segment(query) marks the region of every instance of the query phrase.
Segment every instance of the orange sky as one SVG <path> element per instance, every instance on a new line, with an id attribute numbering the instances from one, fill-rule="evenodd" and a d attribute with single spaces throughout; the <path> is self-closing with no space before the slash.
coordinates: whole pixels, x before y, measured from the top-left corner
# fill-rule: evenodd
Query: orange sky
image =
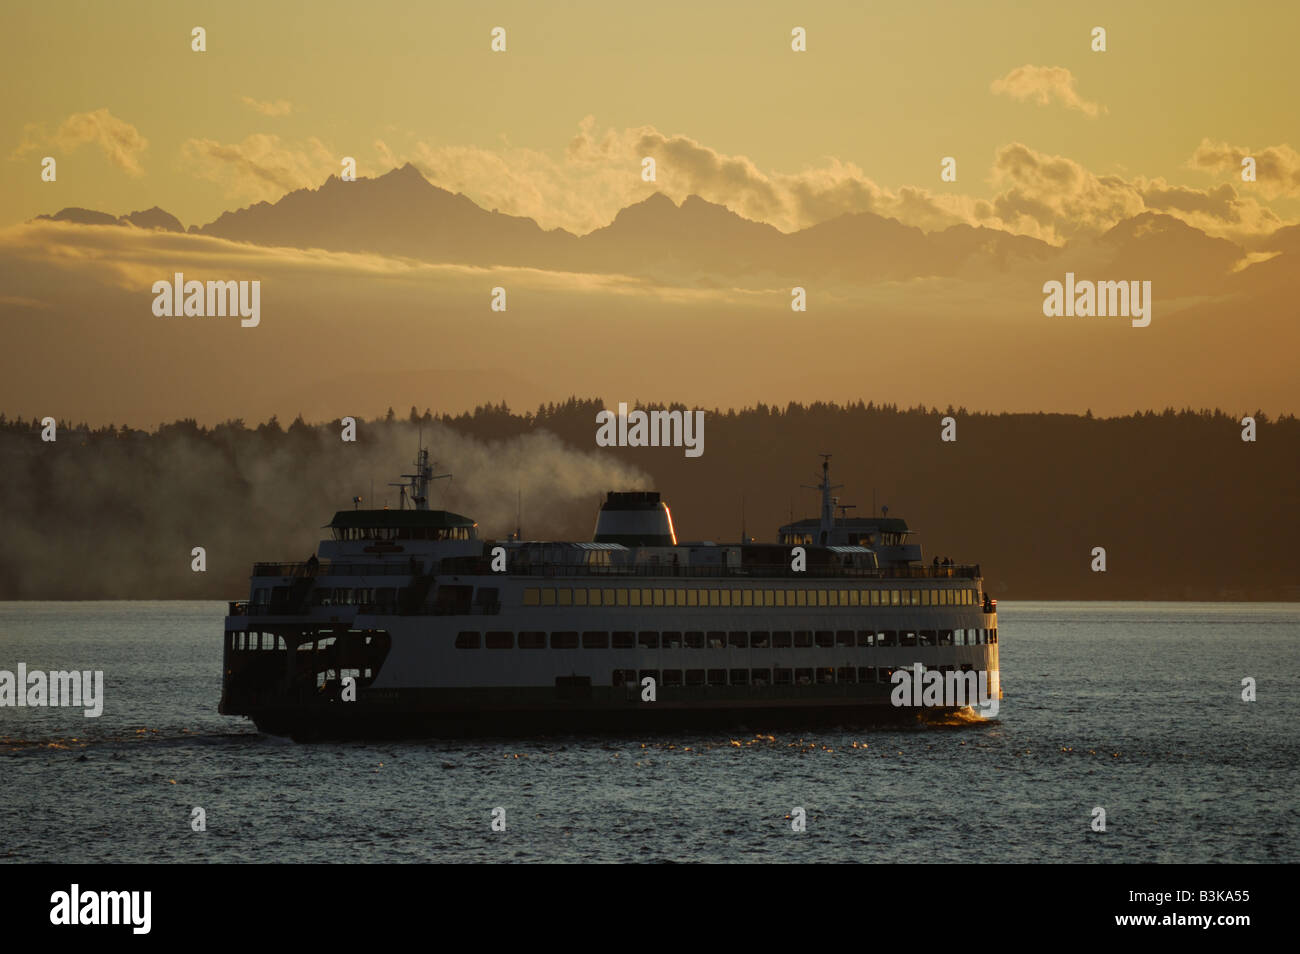
<path id="1" fill-rule="evenodd" d="M 1300 6 L 1186 3 L 989 4 L 917 3 L 873 10 L 859 3 L 625 6 L 506 4 L 134 3 L 83 6 L 56 2 L 7 9 L 0 45 L 11 95 L 0 106 L 9 186 L 0 199 L 0 314 L 14 346 L 0 360 L 0 410 L 148 424 L 175 417 L 368 414 L 413 403 L 452 411 L 504 398 L 519 406 L 575 394 L 716 405 L 826 399 L 1114 413 L 1167 404 L 1295 411 L 1295 255 L 1273 233 L 1300 220 L 1300 159 L 1293 136 L 1300 75 L 1291 64 Z M 107 227 L 22 224 L 69 206 L 122 214 L 159 205 L 189 227 L 326 182 L 346 156 L 371 179 L 410 161 L 430 184 L 464 194 L 479 206 L 586 235 L 657 191 L 680 203 L 693 194 L 785 234 L 869 212 L 936 235 L 959 223 L 1032 238 L 1064 252 L 994 252 L 964 236 L 965 267 L 926 272 L 927 245 L 906 254 L 892 237 L 818 235 L 787 245 L 733 227 L 703 206 L 649 211 L 598 255 L 585 246 L 558 265 L 501 266 L 489 258 L 441 262 L 421 249 L 422 224 L 394 226 L 393 247 L 347 246 L 319 195 L 287 217 L 306 241 L 251 225 L 239 241 Z M 1157 316 L 1149 329 L 1043 317 L 1041 285 L 1078 266 L 1096 280 L 1154 279 Z M 197 278 L 261 280 L 265 315 L 258 329 L 155 317 L 149 288 L 183 266 Z M 717 256 L 651 263 L 684 229 Z M 793 279 L 778 258 L 792 248 L 814 265 L 839 253 L 850 264 Z M 854 271 L 889 254 L 910 258 L 899 273 L 865 279 Z M 510 311 L 488 311 L 487 292 L 509 286 Z M 809 311 L 790 312 L 790 287 L 808 285 Z M 763 262 L 743 274 L 726 267 L 728 257 Z M 490 50 L 493 27 L 506 28 L 506 52 Z M 1241 179 L 1242 156 L 1255 158 L 1257 181 Z M 807 52 L 791 50 L 793 28 L 806 29 Z M 941 180 L 940 161 L 956 159 L 956 182 Z M 206 51 L 191 49 L 193 27 L 206 29 Z M 1095 27 L 1106 28 L 1106 52 L 1091 50 Z M 42 181 L 44 158 L 56 160 L 56 181 Z M 644 159 L 656 161 L 656 181 L 642 179 Z"/>

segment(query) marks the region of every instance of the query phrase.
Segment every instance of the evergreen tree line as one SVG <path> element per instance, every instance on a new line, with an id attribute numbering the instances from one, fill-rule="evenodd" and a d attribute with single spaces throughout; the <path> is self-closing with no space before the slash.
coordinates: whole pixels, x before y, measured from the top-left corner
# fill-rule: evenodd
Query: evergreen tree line
<path id="1" fill-rule="evenodd" d="M 597 448 L 594 439 L 600 400 L 573 397 L 518 414 L 501 402 L 454 415 L 416 409 L 357 422 L 355 444 L 341 441 L 342 420 L 321 423 L 231 420 L 208 428 L 189 418 L 146 430 L 58 421 L 56 442 L 41 441 L 42 422 L 0 415 L 0 468 L 6 541 L 0 552 L 0 599 L 244 599 L 252 562 L 303 559 L 311 553 L 331 515 L 360 494 L 372 505 L 398 504 L 388 482 L 409 471 L 419 431 L 441 466 L 455 473 L 446 506 L 473 507 L 483 537 L 503 537 L 513 528 L 515 500 L 489 506 L 473 492 L 492 459 L 520 461 L 516 467 L 525 535 L 587 539 L 603 492 L 625 487 L 604 485 L 589 467 L 577 478 L 549 459 L 543 474 L 532 474 L 519 442 L 550 434 L 569 461 L 595 457 L 640 476 L 632 483 L 659 490 L 672 508 L 679 539 L 732 542 L 744 535 L 770 542 L 783 522 L 816 514 L 820 453 L 831 453 L 832 476 L 848 516 L 866 516 L 886 505 L 916 529 L 927 555 L 980 563 L 993 596 L 1010 599 L 1294 600 L 1300 598 L 1291 545 L 1300 537 L 1300 421 L 1254 412 L 1258 439 L 1242 441 L 1242 413 L 1171 408 L 1111 418 L 1056 414 L 997 414 L 873 403 L 759 405 L 738 410 L 705 410 L 704 456 L 688 459 L 680 448 Z M 563 479 L 582 505 L 559 507 L 552 493 Z M 205 546 L 208 572 L 191 572 L 191 547 Z M 956 420 L 956 442 L 940 440 L 943 417 Z M 1093 572 L 1095 547 L 1106 550 L 1106 572 Z M 687 410 L 683 405 L 637 404 L 646 409 Z M 459 460 L 438 453 L 451 446 Z"/>

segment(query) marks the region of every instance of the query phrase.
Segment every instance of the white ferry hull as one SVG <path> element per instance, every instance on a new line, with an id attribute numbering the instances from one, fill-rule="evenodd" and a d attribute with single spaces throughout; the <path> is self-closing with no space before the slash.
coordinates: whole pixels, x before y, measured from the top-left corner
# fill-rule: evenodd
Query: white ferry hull
<path id="1" fill-rule="evenodd" d="M 303 738 L 339 738 L 636 731 L 733 727 L 764 731 L 800 726 L 916 721 L 956 707 L 894 706 L 891 671 L 915 667 L 984 673 L 989 697 L 1000 698 L 996 613 L 972 606 L 748 609 L 652 607 L 645 609 L 514 605 L 466 615 L 409 615 L 320 613 L 299 617 L 234 615 L 227 618 L 225 713 L 247 715 L 265 732 Z M 457 584 L 487 586 L 518 596 L 540 582 L 536 578 L 456 577 Z M 931 582 L 857 582 L 856 592 L 937 590 Z M 788 586 L 812 594 L 841 587 L 840 581 L 814 580 Z M 633 580 L 649 592 L 683 585 L 681 580 Z M 356 679 L 355 696 L 345 702 L 344 673 Z M 762 591 L 773 581 L 747 581 L 745 588 Z M 978 581 L 945 582 L 946 587 L 973 586 L 978 593 Z M 628 580 L 606 579 L 616 593 Z"/>

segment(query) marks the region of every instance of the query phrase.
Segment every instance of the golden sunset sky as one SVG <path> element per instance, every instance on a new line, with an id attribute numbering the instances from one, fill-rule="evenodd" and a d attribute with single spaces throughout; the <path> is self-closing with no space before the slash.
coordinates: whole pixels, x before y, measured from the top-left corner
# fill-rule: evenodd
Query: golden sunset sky
<path id="1" fill-rule="evenodd" d="M 371 415 L 413 404 L 453 412 L 504 399 L 517 409 L 576 395 L 719 406 L 828 400 L 1107 414 L 1170 406 L 1296 412 L 1296 302 L 1300 297 L 1300 71 L 1294 63 L 1300 4 L 1275 2 L 539 3 L 73 2 L 4 6 L 0 234 L 0 314 L 10 346 L 0 360 L 0 411 L 149 426 L 163 420 Z M 262 282 L 261 324 L 162 318 L 153 312 L 153 283 L 183 269 L 191 277 Z M 1152 324 L 1044 317 L 1042 287 L 1071 269 L 1090 279 L 1154 282 Z M 190 227 L 297 190 L 319 190 L 200 234 L 31 220 L 72 206 L 118 215 L 159 206 Z M 530 224 L 480 212 L 429 183 L 491 209 L 585 236 L 534 236 Z M 351 155 L 364 183 L 326 183 Z M 509 313 L 488 310 L 489 290 L 509 286 Z M 808 285 L 808 312 L 791 313 L 794 286 Z M 1258 181 L 1241 181 L 1241 157 L 1256 158 Z M 956 158 L 957 181 L 940 181 L 941 158 Z M 57 159 L 57 182 L 41 181 L 42 157 Z M 491 52 L 492 28 L 506 28 L 506 52 Z M 657 160 L 657 182 L 641 180 L 644 156 Z M 806 29 L 807 52 L 791 51 L 793 28 Z M 193 27 L 206 29 L 206 52 L 191 50 Z M 1094 27 L 1106 29 L 1106 52 L 1092 51 Z"/>
<path id="2" fill-rule="evenodd" d="M 1058 242 L 1080 227 L 1111 224 L 1118 212 L 1141 210 L 1133 192 L 1184 186 L 1183 205 L 1205 204 L 1227 233 L 1254 232 L 1300 219 L 1300 164 L 1295 153 L 1300 77 L 1293 58 L 1300 6 L 1292 3 L 1126 2 L 1050 3 L 703 3 L 172 2 L 52 3 L 6 4 L 0 40 L 8 93 L 0 107 L 8 187 L 0 193 L 0 223 L 10 224 L 72 205 L 120 214 L 158 204 L 188 225 L 210 221 L 223 211 L 320 183 L 350 154 L 371 177 L 411 159 L 431 181 L 492 208 L 581 232 L 607 223 L 619 209 L 658 188 L 680 202 L 691 191 L 786 231 L 862 208 L 871 194 L 874 209 L 925 228 L 971 219 L 972 205 L 1019 187 L 1027 204 L 1045 190 L 1001 151 L 1018 142 L 1040 157 L 1062 157 L 1090 175 L 1050 221 L 987 220 Z M 1219 152 L 1203 143 L 1260 154 L 1275 148 L 1277 172 L 1248 187 Z M 659 182 L 640 181 L 640 154 L 658 156 Z M 958 182 L 939 182 L 939 159 L 957 158 Z M 38 178 L 43 155 L 58 158 L 58 183 Z M 490 29 L 507 29 L 507 53 L 490 52 Z M 1108 52 L 1092 53 L 1090 30 L 1106 27 Z M 193 26 L 207 29 L 207 53 L 190 51 Z M 792 53 L 790 30 L 806 28 L 808 52 Z M 1212 192 L 1226 183 L 1238 193 L 1229 210 Z M 992 85 L 1028 66 L 999 93 Z"/>

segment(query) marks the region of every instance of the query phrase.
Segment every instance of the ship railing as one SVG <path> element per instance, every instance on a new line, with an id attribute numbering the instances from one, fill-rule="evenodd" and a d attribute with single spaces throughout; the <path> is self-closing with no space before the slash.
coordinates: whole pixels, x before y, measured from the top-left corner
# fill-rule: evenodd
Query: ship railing
<path id="1" fill-rule="evenodd" d="M 789 563 L 765 564 L 690 566 L 662 564 L 593 565 L 514 562 L 509 568 L 508 575 L 550 578 L 600 578 L 659 577 L 698 578 L 881 579 L 978 579 L 981 575 L 980 564 L 865 568 L 833 565 L 810 566 L 800 571 L 793 570 Z M 455 558 L 455 564 L 444 561 L 442 571 L 468 575 L 491 575 L 490 561 Z"/>
<path id="2" fill-rule="evenodd" d="M 255 563 L 252 576 L 259 577 L 275 576 L 300 578 L 310 576 L 407 576 L 422 572 L 422 566 L 413 567 L 407 562 L 356 563 L 322 562 L 314 565 L 309 562 L 297 563 Z"/>
<path id="3" fill-rule="evenodd" d="M 253 576 L 301 577 L 312 575 L 319 569 L 320 563 L 314 564 L 308 562 L 301 562 L 297 563 L 254 563 Z"/>
<path id="4" fill-rule="evenodd" d="M 409 576 L 418 575 L 424 571 L 422 562 L 413 567 L 409 562 L 403 563 L 342 563 L 334 562 L 322 567 L 317 576 Z"/>

